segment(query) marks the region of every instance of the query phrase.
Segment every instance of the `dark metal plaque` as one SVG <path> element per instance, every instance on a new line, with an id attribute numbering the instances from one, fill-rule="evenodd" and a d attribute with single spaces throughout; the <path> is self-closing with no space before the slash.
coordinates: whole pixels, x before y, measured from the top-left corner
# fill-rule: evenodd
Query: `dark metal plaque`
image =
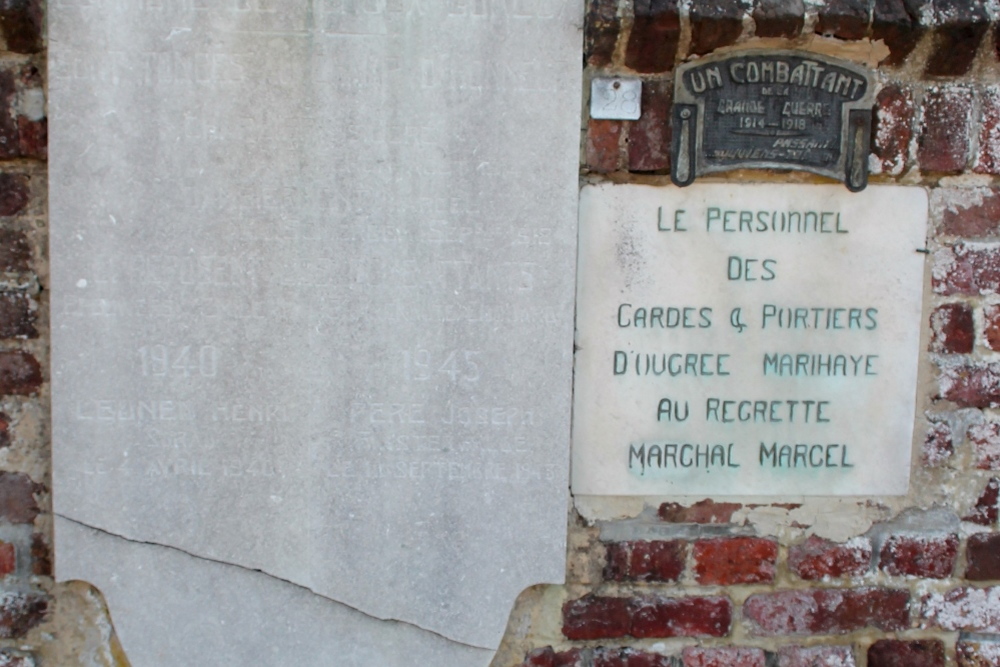
<path id="1" fill-rule="evenodd" d="M 677 68 L 673 110 L 672 181 L 681 187 L 691 184 L 698 175 L 747 167 L 803 170 L 827 176 L 844 182 L 852 192 L 866 188 L 873 96 L 872 73 L 854 64 L 807 52 L 761 51 L 709 57 Z"/>

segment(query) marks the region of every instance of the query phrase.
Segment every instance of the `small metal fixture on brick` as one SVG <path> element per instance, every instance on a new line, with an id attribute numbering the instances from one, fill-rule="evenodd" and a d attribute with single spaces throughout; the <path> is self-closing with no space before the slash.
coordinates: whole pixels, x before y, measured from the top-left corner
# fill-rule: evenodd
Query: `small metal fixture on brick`
<path id="1" fill-rule="evenodd" d="M 672 181 L 679 186 L 690 185 L 698 175 L 744 168 L 790 169 L 811 172 L 840 180 L 853 192 L 866 188 L 873 99 L 873 79 L 871 73 L 855 64 L 807 52 L 781 51 L 755 51 L 704 58 L 677 68 L 672 121 Z"/>
<path id="2" fill-rule="evenodd" d="M 591 81 L 590 115 L 592 119 L 638 120 L 641 114 L 641 103 L 642 81 L 638 79 L 615 78 L 596 78 Z"/>

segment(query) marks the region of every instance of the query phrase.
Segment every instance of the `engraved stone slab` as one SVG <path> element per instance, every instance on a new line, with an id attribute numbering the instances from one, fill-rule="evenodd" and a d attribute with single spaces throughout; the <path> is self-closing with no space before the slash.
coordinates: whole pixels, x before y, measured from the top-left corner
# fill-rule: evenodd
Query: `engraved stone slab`
<path id="1" fill-rule="evenodd" d="M 575 256 L 580 72 L 579 4 L 562 0 L 445 3 L 420 0 L 61 0 L 50 7 L 50 67 L 54 469 L 55 509 L 67 518 L 131 540 L 167 545 L 194 556 L 260 570 L 381 619 L 399 619 L 453 640 L 457 652 L 435 664 L 470 665 L 466 645 L 496 648 L 515 598 L 526 586 L 563 578 Z M 94 538 L 78 530 L 56 536 L 61 570 L 111 591 L 111 613 L 150 603 L 143 581 L 184 596 L 180 572 L 98 567 L 89 560 Z M 131 628 L 121 636 L 127 651 L 191 621 L 183 617 Z M 126 540 L 108 558 L 132 558 Z"/>
<path id="2" fill-rule="evenodd" d="M 854 195 L 837 186 L 739 184 L 699 184 L 686 189 L 611 184 L 585 187 L 581 195 L 572 485 L 575 493 L 599 495 L 893 495 L 907 492 L 913 428 L 922 297 L 927 201 L 925 190 L 909 187 L 873 187 Z"/>

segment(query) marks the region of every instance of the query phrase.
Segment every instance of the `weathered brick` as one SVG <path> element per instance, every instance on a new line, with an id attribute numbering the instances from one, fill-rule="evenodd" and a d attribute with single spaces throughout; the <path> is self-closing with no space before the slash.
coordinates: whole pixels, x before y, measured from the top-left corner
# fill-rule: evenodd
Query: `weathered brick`
<path id="1" fill-rule="evenodd" d="M 568 639 L 575 640 L 601 639 L 627 636 L 631 628 L 631 618 L 630 599 L 621 597 L 608 597 L 589 595 L 583 598 L 566 602 L 563 606 L 563 633 Z"/>
<path id="2" fill-rule="evenodd" d="M 911 90 L 894 84 L 888 84 L 876 96 L 876 110 L 873 128 L 872 151 L 880 163 L 878 172 L 899 175 L 909 166 L 909 154 L 913 133 L 915 107 Z"/>
<path id="3" fill-rule="evenodd" d="M 936 293 L 944 295 L 964 294 L 969 295 L 984 294 L 996 294 L 1000 288 L 1000 247 L 994 244 L 960 243 L 953 246 L 942 249 L 935 253 L 932 271 L 932 282 Z"/>
<path id="4" fill-rule="evenodd" d="M 964 190 L 957 190 L 950 192 L 949 200 L 942 213 L 941 231 L 946 234 L 968 237 L 994 237 L 1000 235 L 1000 190 L 993 188 L 971 188 Z"/>
<path id="5" fill-rule="evenodd" d="M 24 272 L 30 269 L 32 254 L 31 246 L 27 236 L 23 231 L 0 229 L 0 272 Z"/>
<path id="6" fill-rule="evenodd" d="M 32 573 L 37 576 L 52 576 L 53 572 L 52 563 L 52 555 L 51 548 L 46 535 L 39 533 L 33 533 L 32 538 L 30 552 L 32 567 Z"/>
<path id="7" fill-rule="evenodd" d="M 686 542 L 679 540 L 674 541 L 634 541 L 611 543 L 607 545 L 607 564 L 604 571 L 605 579 L 616 581 L 633 581 L 656 582 L 676 581 L 684 571 L 686 556 Z"/>
<path id="8" fill-rule="evenodd" d="M 753 18 L 756 26 L 755 33 L 756 37 L 777 37 L 794 38 L 800 34 L 804 26 L 805 6 L 803 0 L 757 0 L 753 13 Z"/>
<path id="9" fill-rule="evenodd" d="M 940 465 L 949 459 L 954 455 L 953 433 L 950 425 L 944 422 L 930 424 L 926 433 L 922 453 L 922 464 L 931 467 Z"/>
<path id="10" fill-rule="evenodd" d="M 877 641 L 868 648 L 868 667 L 945 667 L 945 654 L 943 642 L 939 640 L 914 640 L 908 641 L 884 639 Z"/>
<path id="11" fill-rule="evenodd" d="M 974 534 L 969 537 L 966 550 L 966 558 L 967 562 L 966 579 L 976 581 L 1000 580 L 1000 534 Z"/>
<path id="12" fill-rule="evenodd" d="M 37 663 L 31 654 L 16 651 L 9 649 L 2 649 L 0 652 L 0 667 L 35 667 Z"/>
<path id="13" fill-rule="evenodd" d="M 636 600 L 631 635 L 638 638 L 703 637 L 722 637 L 729 634 L 732 621 L 732 603 L 727 597 L 685 597 L 673 598 L 655 597 Z"/>
<path id="14" fill-rule="evenodd" d="M 629 648 L 596 648 L 593 654 L 593 667 L 674 667 L 674 663 L 669 657 L 657 654 Z"/>
<path id="15" fill-rule="evenodd" d="M 42 77 L 33 65 L 24 65 L 11 68 L 0 68 L 0 110 L 4 110 L 0 115 L 0 158 L 5 159 L 21 157 L 46 158 L 46 143 L 47 122 L 43 116 L 26 116 L 17 111 L 26 105 L 17 103 L 19 99 L 44 98 Z M 28 105 L 41 112 L 43 105 Z"/>
<path id="16" fill-rule="evenodd" d="M 980 43 L 989 26 L 989 18 L 986 6 L 988 0 L 933 0 L 934 31 L 932 52 L 925 68 L 925 76 L 960 76 L 966 73 L 971 66 Z"/>
<path id="17" fill-rule="evenodd" d="M 924 116 L 918 143 L 917 157 L 921 170 L 925 172 L 939 172 L 952 173 L 962 171 L 966 164 L 969 149 L 970 119 L 972 104 L 972 94 L 969 88 L 960 85 L 929 89 L 924 101 Z"/>
<path id="18" fill-rule="evenodd" d="M 984 641 L 962 640 L 956 644 L 957 667 L 997 667 L 1000 663 L 1000 642 L 994 641 Z"/>
<path id="19" fill-rule="evenodd" d="M 932 334 L 930 345 L 930 351 L 940 353 L 967 354 L 972 352 L 975 340 L 975 328 L 972 309 L 969 305 L 962 303 L 949 303 L 938 306 L 932 313 L 930 317 L 930 323 Z"/>
<path id="20" fill-rule="evenodd" d="M 959 540 L 956 534 L 944 536 L 902 535 L 894 535 L 887 538 L 880 551 L 879 569 L 892 576 L 909 576 L 938 579 L 950 577 L 953 572 L 958 552 Z"/>
<path id="21" fill-rule="evenodd" d="M 0 541 L 0 578 L 15 572 L 16 568 L 16 549 L 14 545 L 9 543 Z"/>
<path id="22" fill-rule="evenodd" d="M 604 67 L 611 63 L 616 46 L 621 26 L 617 0 L 588 0 L 585 21 L 585 28 L 584 51 L 587 64 L 596 67 Z"/>
<path id="23" fill-rule="evenodd" d="M 43 381 L 40 364 L 29 352 L 16 350 L 14 351 L 0 351 L 0 394 L 17 395 L 28 395 L 36 393 Z"/>
<path id="24" fill-rule="evenodd" d="M 37 305 L 28 295 L 20 293 L 0 292 L 0 338 L 38 338 L 38 332 L 36 328 L 37 314 Z"/>
<path id="25" fill-rule="evenodd" d="M 668 81 L 648 81 L 643 84 L 641 103 L 642 113 L 640 119 L 632 123 L 628 137 L 628 150 L 629 170 L 639 172 L 669 171 L 671 142 L 670 119 L 672 96 L 672 83 Z"/>
<path id="26" fill-rule="evenodd" d="M 1000 407 L 1000 364 L 959 364 L 942 367 L 939 379 L 939 391 L 938 398 L 955 402 L 960 407 Z"/>
<path id="27" fill-rule="evenodd" d="M 623 121 L 596 119 L 590 119 L 588 123 L 586 146 L 586 157 L 587 167 L 592 171 L 598 173 L 608 173 L 618 170 L 621 164 L 621 139 L 624 126 Z"/>
<path id="28" fill-rule="evenodd" d="M 30 629 L 42 622 L 48 610 L 48 601 L 42 594 L 7 591 L 0 595 L 0 638 L 6 639 L 19 638 L 26 634 Z"/>
<path id="29" fill-rule="evenodd" d="M 0 216 L 14 216 L 25 209 L 30 199 L 30 190 L 28 178 L 25 174 L 0 173 Z"/>
<path id="30" fill-rule="evenodd" d="M 574 648 L 566 651 L 556 652 L 553 657 L 552 667 L 587 667 L 587 661 L 586 659 L 588 652 L 584 650 Z"/>
<path id="31" fill-rule="evenodd" d="M 905 590 L 874 588 L 852 589 L 817 589 L 754 594 L 743 604 L 744 615 L 755 635 L 787 635 L 844 634 L 867 627 L 873 627 L 886 631 L 901 630 L 909 625 L 909 593 Z"/>
<path id="32" fill-rule="evenodd" d="M 984 490 L 973 507 L 969 515 L 962 518 L 963 521 L 986 526 L 997 523 L 1000 513 L 1000 479 L 994 478 L 989 480 Z"/>
<path id="33" fill-rule="evenodd" d="M 983 306 L 984 332 L 985 343 L 991 350 L 1000 351 L 1000 304 L 988 304 Z"/>
<path id="34" fill-rule="evenodd" d="M 973 172 L 995 175 L 1000 174 L 1000 90 L 995 86 L 990 86 L 983 92 L 980 119 L 979 147 L 973 165 Z"/>
<path id="35" fill-rule="evenodd" d="M 977 468 L 986 470 L 995 469 L 1000 469 L 1000 422 L 990 422 L 971 425 L 967 432 L 967 438 L 972 445 Z"/>
<path id="36" fill-rule="evenodd" d="M 823 646 L 811 647 L 787 646 L 779 649 L 777 667 L 856 667 L 853 651 L 850 646 Z"/>
<path id="37" fill-rule="evenodd" d="M 848 40 L 856 40 L 864 38 L 868 31 L 869 19 L 871 12 L 872 0 L 827 0 L 818 7 L 818 18 L 815 28 L 816 33 Z"/>
<path id="38" fill-rule="evenodd" d="M 856 537 L 844 543 L 838 543 L 812 535 L 804 543 L 790 547 L 788 555 L 788 567 L 800 577 L 807 580 L 818 580 L 827 577 L 860 576 L 867 572 L 871 564 L 872 548 L 871 541 L 863 537 Z"/>
<path id="39" fill-rule="evenodd" d="M 686 647 L 682 653 L 683 667 L 766 667 L 766 656 L 764 650 L 757 648 L 731 647 L 712 648 Z"/>
<path id="40" fill-rule="evenodd" d="M 728 585 L 752 583 L 761 583 L 773 581 L 778 550 L 777 544 L 771 540 L 749 537 L 737 537 L 733 538 L 721 538 L 696 541 L 693 547 L 696 579 L 701 585 Z"/>
<path id="41" fill-rule="evenodd" d="M 7 50 L 22 54 L 37 53 L 43 49 L 43 19 L 42 0 L 1 0 L 0 5 L 0 31 L 3 35 Z"/>
<path id="42" fill-rule="evenodd" d="M 677 0 L 633 0 L 635 18 L 626 49 L 625 63 L 627 67 L 641 73 L 657 73 L 669 71 L 674 66 L 680 35 L 680 17 Z"/>
<path id="43" fill-rule="evenodd" d="M 1000 632 L 1000 587 L 984 588 L 963 587 L 954 589 L 943 594 L 935 593 L 925 597 L 921 610 L 921 614 L 928 624 L 952 631 L 959 630 L 996 633 Z"/>
<path id="44" fill-rule="evenodd" d="M 40 490 L 39 486 L 23 473 L 0 471 L 0 518 L 14 524 L 24 524 L 33 522 L 40 510 L 35 499 L 34 494 Z"/>
<path id="45" fill-rule="evenodd" d="M 742 508 L 742 504 L 722 502 L 718 503 L 706 498 L 690 506 L 683 506 L 677 503 L 670 502 L 661 504 L 658 513 L 659 517 L 664 521 L 672 523 L 723 524 L 731 522 L 733 514 Z"/>
<path id="46" fill-rule="evenodd" d="M 690 53 L 703 55 L 722 47 L 735 43 L 742 33 L 743 27 L 743 18 L 748 9 L 742 0 L 700 0 L 690 6 L 691 38 Z"/>
<path id="47" fill-rule="evenodd" d="M 521 663 L 521 667 L 553 667 L 554 663 L 554 652 L 551 646 L 547 646 L 530 651 L 525 658 L 525 660 Z"/>
<path id="48" fill-rule="evenodd" d="M 873 40 L 882 40 L 890 50 L 890 54 L 882 63 L 892 66 L 900 65 L 915 47 L 926 30 L 920 20 L 920 9 L 918 5 L 926 0 L 913 1 L 899 0 L 875 0 L 873 9 L 872 36 Z"/>

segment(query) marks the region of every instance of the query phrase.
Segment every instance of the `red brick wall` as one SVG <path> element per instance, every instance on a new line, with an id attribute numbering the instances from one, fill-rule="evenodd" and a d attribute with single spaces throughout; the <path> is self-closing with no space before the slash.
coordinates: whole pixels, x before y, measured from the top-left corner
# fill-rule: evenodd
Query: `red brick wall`
<path id="1" fill-rule="evenodd" d="M 827 507 L 816 501 L 760 507 L 711 499 L 662 504 L 657 513 L 633 509 L 626 519 L 588 521 L 575 514 L 570 523 L 568 584 L 534 606 L 532 622 L 505 665 L 625 667 L 975 666 L 1000 665 L 1000 411 L 1000 273 L 1000 30 L 986 1 L 968 0 L 692 0 L 586 0 L 585 80 L 604 74 L 643 79 L 643 117 L 637 121 L 588 120 L 585 110 L 581 172 L 583 180 L 669 184 L 670 108 L 674 66 L 715 49 L 760 46 L 813 49 L 863 62 L 872 52 L 879 91 L 874 118 L 870 182 L 924 185 L 932 197 L 927 259 L 931 267 L 923 364 L 928 385 L 918 388 L 918 430 L 910 494 L 904 498 L 846 498 Z M 733 180 L 824 182 L 814 176 L 746 171 L 723 176 Z M 839 514 L 858 520 L 835 539 L 820 536 L 827 516 Z"/>

